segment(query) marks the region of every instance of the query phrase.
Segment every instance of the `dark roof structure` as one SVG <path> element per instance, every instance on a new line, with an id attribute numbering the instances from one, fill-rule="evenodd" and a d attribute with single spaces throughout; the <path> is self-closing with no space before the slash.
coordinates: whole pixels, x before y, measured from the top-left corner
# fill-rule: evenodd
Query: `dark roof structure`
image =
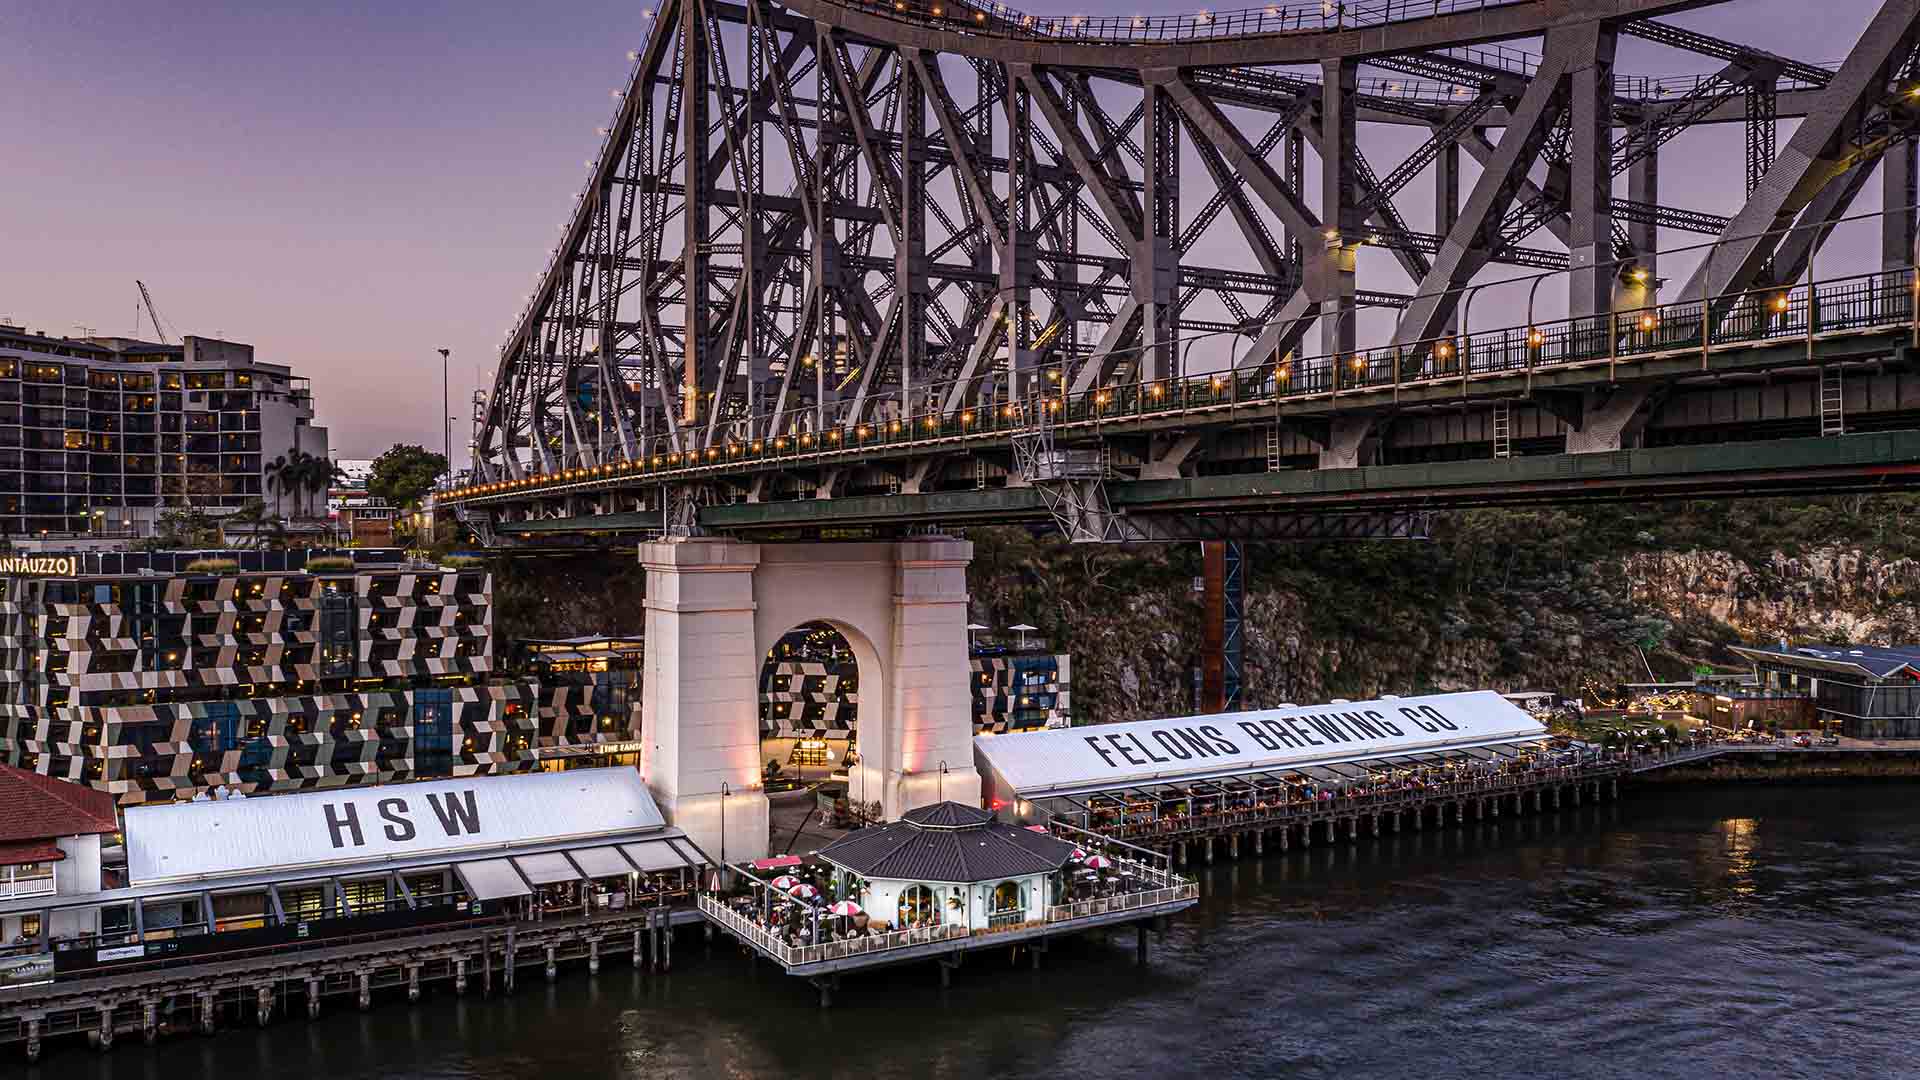
<path id="1" fill-rule="evenodd" d="M 1767 661 L 1838 671 L 1854 671 L 1882 680 L 1900 677 L 1903 673 L 1909 678 L 1920 678 L 1920 645 L 1884 647 L 1866 646 L 1834 646 L 1820 645 L 1788 648 L 1770 647 L 1736 647 L 1732 650 L 1755 661 Z"/>
<path id="2" fill-rule="evenodd" d="M 61 836 L 116 833 L 119 827 L 112 794 L 8 766 L 0 765 L 0 846 L 14 862 L 48 861 L 59 856 L 50 843 Z"/>
<path id="3" fill-rule="evenodd" d="M 1067 864 L 1075 846 L 1050 835 L 999 822 L 989 812 L 949 801 L 910 810 L 900 821 L 853 833 L 819 851 L 821 859 L 868 878 L 947 883 L 976 883 L 1051 872 Z"/>

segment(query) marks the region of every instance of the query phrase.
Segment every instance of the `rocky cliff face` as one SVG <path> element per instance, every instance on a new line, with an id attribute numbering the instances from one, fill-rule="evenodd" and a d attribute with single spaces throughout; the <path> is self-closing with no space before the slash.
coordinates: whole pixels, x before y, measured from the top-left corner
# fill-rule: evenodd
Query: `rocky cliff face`
<path id="1" fill-rule="evenodd" d="M 1906 527 L 1919 503 L 1904 495 L 1868 499 L 1722 502 L 1515 512 L 1477 511 L 1437 519 L 1432 541 L 1250 547 L 1245 631 L 1246 703 L 1251 706 L 1474 688 L 1578 691 L 1583 684 L 1683 677 L 1698 664 L 1740 667 L 1728 644 L 1778 640 L 1881 644 L 1920 641 L 1920 530 Z M 1190 711 L 1203 631 L 1197 544 L 1123 549 L 1079 547 L 1005 528 L 969 530 L 977 555 L 969 576 L 973 619 L 996 627 L 1031 622 L 1074 659 L 1074 709 L 1085 722 L 1161 716 Z M 640 631 L 644 577 L 630 553 L 506 562 L 496 574 L 501 637 Z"/>
<path id="2" fill-rule="evenodd" d="M 1749 561 L 1726 551 L 1637 552 L 1621 561 L 1637 602 L 1667 613 L 1679 622 L 1722 625 L 1749 641 L 1804 640 L 1882 644 L 1920 640 L 1920 561 L 1852 547 L 1829 546 L 1797 553 L 1775 551 L 1763 560 Z"/>

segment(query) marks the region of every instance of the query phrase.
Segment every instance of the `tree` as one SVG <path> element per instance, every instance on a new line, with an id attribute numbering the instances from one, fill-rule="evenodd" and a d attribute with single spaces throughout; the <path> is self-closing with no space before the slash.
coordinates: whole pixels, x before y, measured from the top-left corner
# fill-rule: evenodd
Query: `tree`
<path id="1" fill-rule="evenodd" d="M 219 523 L 193 504 L 186 504 L 167 509 L 161 514 L 157 522 L 155 535 L 142 541 L 136 546 L 148 550 L 197 549 L 218 547 L 222 543 Z"/>
<path id="2" fill-rule="evenodd" d="M 370 494 L 384 499 L 400 513 L 416 510 L 441 475 L 448 471 L 446 458 L 414 444 L 396 444 L 374 461 L 370 471 L 367 487 Z"/>

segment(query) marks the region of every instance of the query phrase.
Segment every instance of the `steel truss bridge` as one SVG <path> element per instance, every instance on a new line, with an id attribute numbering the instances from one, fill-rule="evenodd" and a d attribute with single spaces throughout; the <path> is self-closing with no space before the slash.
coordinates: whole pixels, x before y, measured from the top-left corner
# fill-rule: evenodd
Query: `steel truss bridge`
<path id="1" fill-rule="evenodd" d="M 1713 0 L 1366 0 L 1166 17 L 1044 17 L 968 0 L 662 0 L 562 238 L 506 341 L 492 391 L 476 398 L 473 479 L 442 496 L 490 544 L 708 528 L 772 538 L 1032 519 L 1086 541 L 1419 535 L 1433 507 L 1590 498 L 1876 489 L 1920 484 L 1920 317 L 1915 304 L 1915 127 L 1920 124 L 1920 0 L 1886 0 L 1837 68 L 1810 64 L 1682 28 L 1663 18 Z M 1731 217 L 1665 204 L 1659 187 L 1662 146 L 1702 124 L 1744 129 L 1744 161 L 1687 161 L 1747 198 Z M 1878 272 L 1815 280 L 1816 254 L 1875 175 L 1883 187 Z M 1700 75 L 1650 80 L 1614 69 L 1623 36 L 1694 55 Z M 1526 319 L 1493 331 L 1471 327 L 1475 294 L 1502 280 L 1529 296 Z M 1661 281 L 1662 231 L 1697 234 L 1688 278 Z M 1388 128 L 1425 137 L 1397 162 L 1367 149 Z M 1429 189 L 1433 231 L 1415 229 L 1401 208 L 1416 185 Z M 1566 317 L 1534 318 L 1543 289 Z"/>

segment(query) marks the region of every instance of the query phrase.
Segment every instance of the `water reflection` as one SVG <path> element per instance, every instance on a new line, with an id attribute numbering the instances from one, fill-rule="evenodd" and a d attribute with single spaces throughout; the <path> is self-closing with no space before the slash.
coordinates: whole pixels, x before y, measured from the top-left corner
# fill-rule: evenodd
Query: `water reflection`
<path id="1" fill-rule="evenodd" d="M 705 951 L 690 937 L 666 979 L 610 961 L 596 979 L 574 970 L 549 987 L 531 973 L 513 998 L 460 1000 L 432 990 L 418 1007 L 392 1001 L 365 1015 L 335 1006 L 321 1019 L 122 1048 L 101 1057 L 62 1046 L 32 1077 L 272 1075 L 277 1080 L 367 1077 L 693 1077 L 774 1075 L 988 1077 L 1376 1076 L 1473 1077 L 1664 1075 L 1891 1075 L 1908 1069 L 1901 1029 L 1854 1003 L 1915 1001 L 1920 888 L 1920 831 L 1909 787 L 1643 790 L 1622 803 L 1373 838 L 1191 868 L 1204 882 L 1203 904 L 1176 922 L 1145 971 L 1134 966 L 1130 931 L 1057 944 L 1037 975 L 999 953 L 970 956 L 946 992 L 929 966 L 850 979 L 823 1014 L 805 984 L 750 961 L 722 939 Z"/>

